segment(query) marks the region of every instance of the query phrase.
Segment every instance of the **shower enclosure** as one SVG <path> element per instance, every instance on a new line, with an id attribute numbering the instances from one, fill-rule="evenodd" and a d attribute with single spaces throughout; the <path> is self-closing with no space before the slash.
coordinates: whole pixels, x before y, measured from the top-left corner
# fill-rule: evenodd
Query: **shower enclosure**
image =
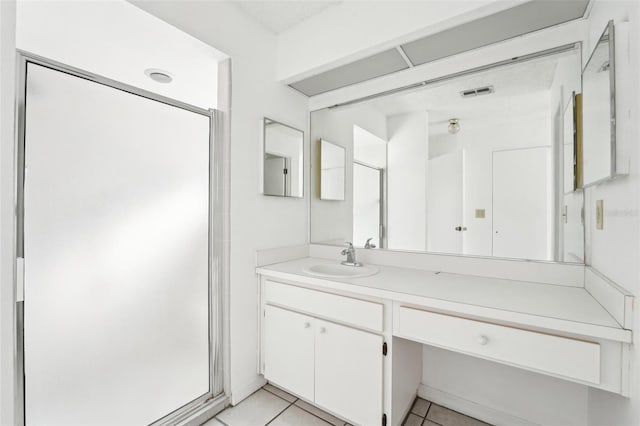
<path id="1" fill-rule="evenodd" d="M 215 112 L 191 106 L 21 52 L 21 87 L 25 89 L 19 101 L 18 180 L 18 222 L 17 241 L 19 288 L 19 343 L 23 382 L 24 424 L 29 425 L 136 425 L 173 423 L 222 393 L 220 274 L 219 254 L 214 245 L 215 214 L 216 162 L 214 156 Z"/>

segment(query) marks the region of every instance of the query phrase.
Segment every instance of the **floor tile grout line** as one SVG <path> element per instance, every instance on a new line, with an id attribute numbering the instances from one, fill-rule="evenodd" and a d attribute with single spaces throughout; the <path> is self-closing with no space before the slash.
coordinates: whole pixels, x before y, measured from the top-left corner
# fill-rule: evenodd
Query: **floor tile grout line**
<path id="1" fill-rule="evenodd" d="M 290 394 L 294 399 L 294 401 L 292 402 L 273 392 L 263 386 L 264 387 L 260 388 L 275 396 L 279 397 L 279 398 L 284 400 L 288 403 L 294 404 L 299 398 L 296 397 Z M 283 390 L 282 392 L 284 392 Z"/>
<path id="2" fill-rule="evenodd" d="M 228 424 L 218 418 L 217 419 L 217 415 L 211 419 L 210 420 L 214 419 L 215 420 L 219 422 L 223 425 L 225 426 L 229 426 Z M 208 419 L 207 423 L 209 421 Z"/>
<path id="3" fill-rule="evenodd" d="M 269 425 L 271 423 L 286 411 L 293 405 L 295 404 L 293 402 L 291 403 L 281 411 L 274 417 L 268 422 L 263 426 L 265 426 Z"/>
<path id="4" fill-rule="evenodd" d="M 333 426 L 333 423 L 329 422 L 326 420 L 311 412 L 300 406 L 296 404 L 296 408 L 297 407 L 317 418 L 318 418 L 328 424 Z M 347 422 L 343 422 L 341 419 L 337 419 L 340 420 L 342 422 L 343 426 L 347 424 Z M 314 406 L 311 404 L 310 404 L 310 405 Z"/>
<path id="5" fill-rule="evenodd" d="M 435 404 L 431 401 L 429 401 L 429 406 L 426 413 L 425 414 L 424 418 L 426 421 L 429 412 L 432 407 Z"/>
<path id="6" fill-rule="evenodd" d="M 296 402 L 300 400 L 300 398 L 294 397 L 296 399 L 292 402 L 289 402 L 289 401 L 263 387 L 264 390 L 284 400 L 289 403 L 291 404 L 282 411 L 286 411 L 291 405 L 295 405 L 296 407 L 301 409 L 307 413 L 312 415 L 328 424 L 333 426 L 333 424 L 313 413 L 296 404 Z M 267 425 L 277 418 L 282 412 L 281 412 L 268 423 L 265 426 Z M 344 425 L 348 424 L 345 422 L 343 422 L 343 426 Z"/>
<path id="7" fill-rule="evenodd" d="M 252 396 L 259 391 L 263 390 L 274 396 L 275 396 L 289 404 L 280 412 L 268 422 L 264 426 L 268 425 L 270 423 L 281 414 L 285 411 L 300 398 L 294 397 L 296 399 L 292 402 L 291 402 L 272 392 L 267 389 L 263 386 L 257 390 L 252 393 L 246 398 L 238 404 L 234 406 L 227 407 L 217 414 L 213 418 L 221 423 L 225 426 L 231 426 L 218 418 L 218 415 L 227 410 L 234 407 L 238 406 L 247 399 Z"/>

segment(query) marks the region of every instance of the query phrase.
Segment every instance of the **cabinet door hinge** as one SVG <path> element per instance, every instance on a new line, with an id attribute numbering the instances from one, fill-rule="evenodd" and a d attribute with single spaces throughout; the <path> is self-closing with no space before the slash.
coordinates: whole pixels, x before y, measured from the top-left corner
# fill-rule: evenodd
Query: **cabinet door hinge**
<path id="1" fill-rule="evenodd" d="M 387 354 L 387 344 L 385 341 L 382 346 L 382 352 L 383 356 L 386 356 Z"/>
<path id="2" fill-rule="evenodd" d="M 383 414 L 382 417 L 382 426 L 386 426 L 387 424 L 387 418 L 386 414 Z"/>

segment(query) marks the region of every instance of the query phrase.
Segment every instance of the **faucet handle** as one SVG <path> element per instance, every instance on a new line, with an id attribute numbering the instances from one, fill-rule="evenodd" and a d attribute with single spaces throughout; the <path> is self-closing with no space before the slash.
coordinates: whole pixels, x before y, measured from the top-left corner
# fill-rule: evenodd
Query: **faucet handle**
<path id="1" fill-rule="evenodd" d="M 352 252 L 353 254 L 354 249 L 353 244 L 350 242 L 345 242 L 345 244 L 347 247 L 347 248 L 342 250 L 341 254 L 344 255 L 351 255 Z"/>
<path id="2" fill-rule="evenodd" d="M 371 244 L 370 241 L 374 238 L 368 238 L 366 241 L 365 245 L 364 247 L 368 249 L 376 248 L 376 246 L 375 244 Z"/>

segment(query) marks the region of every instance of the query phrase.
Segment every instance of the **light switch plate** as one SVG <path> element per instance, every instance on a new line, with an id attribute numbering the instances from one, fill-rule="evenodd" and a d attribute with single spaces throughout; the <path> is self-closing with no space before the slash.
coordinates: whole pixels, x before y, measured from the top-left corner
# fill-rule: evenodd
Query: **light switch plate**
<path id="1" fill-rule="evenodd" d="M 475 212 L 475 218 L 485 218 L 485 209 L 476 209 Z"/>
<path id="2" fill-rule="evenodd" d="M 596 203 L 596 229 L 601 230 L 603 229 L 604 222 L 603 201 L 604 200 L 597 200 Z"/>

